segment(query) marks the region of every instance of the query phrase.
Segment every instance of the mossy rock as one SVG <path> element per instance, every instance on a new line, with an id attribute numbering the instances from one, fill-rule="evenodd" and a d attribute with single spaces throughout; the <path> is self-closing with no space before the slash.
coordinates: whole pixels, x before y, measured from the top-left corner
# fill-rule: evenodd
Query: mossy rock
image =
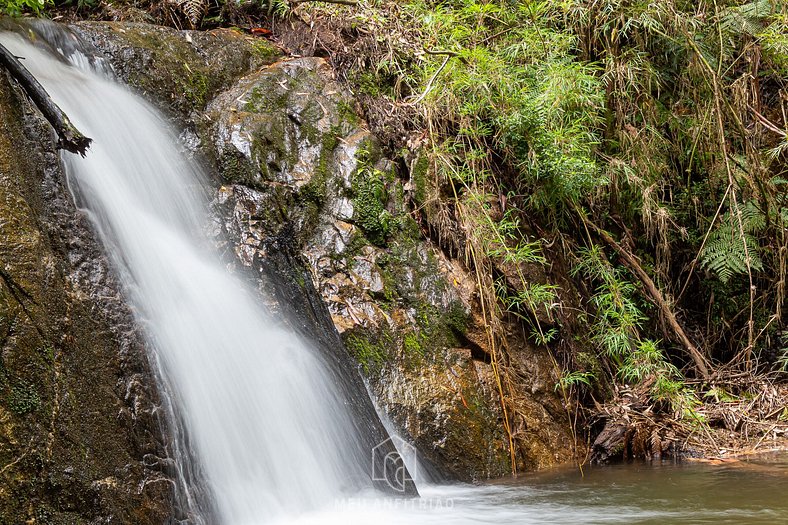
<path id="1" fill-rule="evenodd" d="M 121 22 L 79 22 L 73 26 L 75 31 L 92 43 L 109 57 L 115 71 L 123 80 L 142 91 L 155 101 L 165 104 L 177 114 L 188 115 L 195 110 L 201 110 L 218 93 L 248 71 L 276 61 L 282 55 L 277 48 L 266 41 L 232 29 L 218 29 L 206 32 L 184 31 L 141 23 Z"/>
<path id="2" fill-rule="evenodd" d="M 0 523 L 102 523 L 114 520 L 124 523 L 159 524 L 168 520 L 172 512 L 170 483 L 145 484 L 145 480 L 158 474 L 144 471 L 143 454 L 165 455 L 161 423 L 153 411 L 159 402 L 142 346 L 131 324 L 131 314 L 119 298 L 119 288 L 109 276 L 109 269 L 83 213 L 76 210 L 64 179 L 50 129 L 19 89 L 0 74 L 0 246 L 0 462 Z"/>

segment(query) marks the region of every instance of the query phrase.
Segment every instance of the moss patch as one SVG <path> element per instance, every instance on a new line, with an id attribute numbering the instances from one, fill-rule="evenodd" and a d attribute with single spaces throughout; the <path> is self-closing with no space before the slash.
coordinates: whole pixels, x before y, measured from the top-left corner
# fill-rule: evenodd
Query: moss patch
<path id="1" fill-rule="evenodd" d="M 352 177 L 352 185 L 351 196 L 354 208 L 353 221 L 364 233 L 371 243 L 383 247 L 392 232 L 393 220 L 392 214 L 386 208 L 389 199 L 386 182 L 386 174 L 370 166 L 370 154 L 365 150 L 361 150 L 358 155 L 358 167 Z"/>
<path id="2" fill-rule="evenodd" d="M 8 406 L 11 411 L 18 415 L 25 415 L 39 408 L 41 404 L 41 400 L 34 386 L 26 382 L 21 382 L 12 387 L 8 399 Z"/>
<path id="3" fill-rule="evenodd" d="M 388 357 L 385 346 L 370 337 L 354 333 L 345 338 L 344 342 L 347 348 L 355 359 L 361 366 L 366 375 L 374 374 L 382 368 L 386 362 Z"/>

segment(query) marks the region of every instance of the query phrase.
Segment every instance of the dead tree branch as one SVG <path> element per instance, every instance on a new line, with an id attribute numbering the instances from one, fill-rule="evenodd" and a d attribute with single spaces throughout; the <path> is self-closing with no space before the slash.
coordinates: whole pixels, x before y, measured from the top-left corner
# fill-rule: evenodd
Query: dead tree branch
<path id="1" fill-rule="evenodd" d="M 17 57 L 0 43 L 0 62 L 20 85 L 28 96 L 38 108 L 57 133 L 58 137 L 58 148 L 65 149 L 73 153 L 78 153 L 84 157 L 92 139 L 85 136 L 73 125 L 65 114 L 54 102 L 39 82 L 21 63 Z"/>
<path id="2" fill-rule="evenodd" d="M 659 309 L 667 325 L 672 333 L 666 334 L 681 344 L 688 355 L 694 362 L 698 372 L 705 379 L 710 378 L 708 361 L 691 341 L 682 328 L 660 290 L 639 263 L 636 257 L 615 241 L 611 235 L 591 222 L 580 211 L 580 216 L 585 224 L 591 229 L 622 258 L 625 265 L 638 277 L 651 300 Z"/>

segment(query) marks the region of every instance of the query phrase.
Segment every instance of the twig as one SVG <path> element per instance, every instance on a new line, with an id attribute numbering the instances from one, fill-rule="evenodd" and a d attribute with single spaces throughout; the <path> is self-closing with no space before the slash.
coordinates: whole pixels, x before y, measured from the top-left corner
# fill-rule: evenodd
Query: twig
<path id="1" fill-rule="evenodd" d="M 770 121 L 764 116 L 749 104 L 747 106 L 761 123 L 765 127 L 770 130 L 784 137 L 788 134 L 786 130 L 781 129 L 776 125 Z"/>
<path id="2" fill-rule="evenodd" d="M 435 81 L 440 73 L 441 73 L 448 63 L 452 56 L 447 54 L 442 64 L 430 79 L 425 89 L 421 95 L 411 102 L 408 102 L 407 105 L 414 105 L 418 104 L 428 95 L 432 88 Z"/>

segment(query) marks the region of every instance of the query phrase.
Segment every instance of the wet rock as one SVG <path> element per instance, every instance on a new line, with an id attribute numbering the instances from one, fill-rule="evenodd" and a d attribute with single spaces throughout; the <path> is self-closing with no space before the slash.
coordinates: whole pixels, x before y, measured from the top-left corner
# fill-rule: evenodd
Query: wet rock
<path id="1" fill-rule="evenodd" d="M 75 29 L 107 54 L 117 74 L 189 125 L 180 138 L 187 149 L 199 148 L 218 167 L 222 180 L 214 201 L 215 221 L 209 229 L 231 270 L 258 283 L 271 307 L 287 313 L 293 328 L 333 352 L 337 374 L 358 365 L 379 405 L 429 461 L 454 478 L 481 479 L 507 474 L 511 468 L 497 385 L 472 274 L 424 237 L 412 211 L 429 201 L 416 161 L 410 174 L 400 173 L 394 163 L 382 156 L 376 141 L 353 111 L 352 100 L 333 79 L 329 64 L 318 58 L 278 59 L 278 52 L 263 42 L 235 33 L 196 33 L 128 23 L 79 23 Z M 76 493 L 99 495 L 87 499 L 101 503 L 56 511 L 100 517 L 113 508 L 118 516 L 134 506 L 142 517 L 128 522 L 154 522 L 172 488 L 166 461 L 143 462 L 142 457 L 167 458 L 162 436 L 152 429 L 158 404 L 135 330 L 104 260 L 95 255 L 95 246 L 82 218 L 77 229 L 64 191 L 59 200 L 59 232 L 44 232 L 35 224 L 16 250 L 39 254 L 14 273 L 21 281 L 52 282 L 60 274 L 75 306 L 68 315 L 46 314 L 63 322 L 52 332 L 91 345 L 74 367 L 87 370 L 84 380 L 101 386 L 110 372 L 116 378 L 111 394 L 97 387 L 89 404 L 79 400 L 83 392 L 77 387 L 62 390 L 61 407 L 96 406 L 80 416 L 85 427 L 116 436 L 113 424 L 124 428 L 131 447 L 112 438 L 99 457 L 79 458 L 69 451 L 61 456 L 74 472 L 57 471 Z M 548 355 L 527 342 L 513 326 L 510 352 L 521 376 L 515 403 L 521 417 L 515 433 L 518 468 L 542 468 L 569 458 L 569 428 L 553 387 L 557 379 Z M 36 382 L 21 382 L 9 391 L 17 411 L 33 415 L 50 400 Z M 67 326 L 82 326 L 85 307 L 107 326 L 75 334 Z M 24 442 L 10 429 L 14 450 L 22 450 Z M 50 255 L 51 239 L 63 239 L 63 246 Z M 108 356 L 113 356 L 113 366 L 95 366 Z M 89 476 L 80 473 L 90 465 L 99 465 Z M 134 485 L 135 496 L 122 497 Z M 78 444 L 96 438 L 79 436 Z M 21 209 L 20 204 L 10 201 L 9 208 Z M 48 509 L 58 506 L 42 499 Z"/>
<path id="2" fill-rule="evenodd" d="M 146 452 L 166 457 L 161 423 L 155 411 L 159 401 L 141 340 L 86 218 L 75 208 L 65 184 L 49 128 L 20 91 L 3 73 L 0 77 L 0 303 L 0 523 L 124 523 L 161 524 L 169 518 L 172 501 L 172 484 L 142 485 L 149 470 L 141 460 Z"/>
<path id="3" fill-rule="evenodd" d="M 217 29 L 210 31 L 180 31 L 170 28 L 135 22 L 79 22 L 72 27 L 76 33 L 94 45 L 108 57 L 115 74 L 130 85 L 140 90 L 158 105 L 165 104 L 172 113 L 186 115 L 203 108 L 211 98 L 249 70 L 271 63 L 279 57 L 280 51 L 264 39 L 254 37 L 232 29 Z"/>
<path id="4" fill-rule="evenodd" d="M 352 100 L 333 79 L 329 66 L 320 58 L 287 59 L 248 75 L 209 104 L 206 119 L 213 123 L 200 139 L 215 146 L 223 183 L 216 200 L 218 244 L 231 239 L 229 266 L 240 266 L 259 276 L 285 250 L 294 265 L 303 264 L 307 271 L 291 273 L 292 290 L 315 289 L 323 303 L 311 312 L 299 311 L 296 316 L 318 316 L 322 307 L 363 372 L 379 405 L 430 462 L 451 476 L 466 479 L 484 479 L 512 472 L 496 380 L 490 364 L 484 325 L 477 312 L 474 279 L 458 261 L 449 259 L 420 233 L 405 195 L 405 184 L 393 163 L 381 155 L 376 141 L 352 110 Z M 518 407 L 528 414 L 518 431 L 518 467 L 539 468 L 567 460 L 570 448 L 568 426 L 552 387 L 557 379 L 548 355 L 527 346 L 523 353 L 526 388 Z M 287 310 L 292 295 L 280 295 L 279 307 Z M 265 291 L 273 298 L 277 293 L 264 284 Z"/>

